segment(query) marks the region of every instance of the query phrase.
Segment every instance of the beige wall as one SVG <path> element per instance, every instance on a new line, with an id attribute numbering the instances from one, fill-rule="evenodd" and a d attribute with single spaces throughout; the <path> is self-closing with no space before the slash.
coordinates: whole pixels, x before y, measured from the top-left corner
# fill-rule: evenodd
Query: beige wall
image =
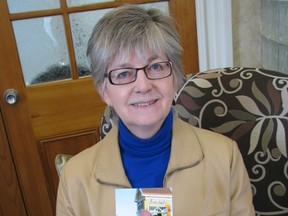
<path id="1" fill-rule="evenodd" d="M 261 23 L 260 18 L 261 0 L 232 0 L 232 26 L 233 34 L 234 66 L 259 67 L 260 67 L 261 63 Z"/>

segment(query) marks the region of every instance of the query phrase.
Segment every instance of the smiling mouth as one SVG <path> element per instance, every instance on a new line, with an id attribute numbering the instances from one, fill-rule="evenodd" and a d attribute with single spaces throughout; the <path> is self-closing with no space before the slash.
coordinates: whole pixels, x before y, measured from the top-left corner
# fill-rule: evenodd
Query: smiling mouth
<path id="1" fill-rule="evenodd" d="M 134 103 L 133 106 L 139 107 L 143 107 L 151 105 L 155 103 L 156 103 L 157 100 L 154 100 L 152 101 L 140 103 Z"/>

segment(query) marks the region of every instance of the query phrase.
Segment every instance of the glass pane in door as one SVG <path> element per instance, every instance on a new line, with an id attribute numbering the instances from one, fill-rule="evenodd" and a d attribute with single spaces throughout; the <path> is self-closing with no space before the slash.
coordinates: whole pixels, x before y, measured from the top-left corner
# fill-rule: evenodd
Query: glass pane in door
<path id="1" fill-rule="evenodd" d="M 92 11 L 75 13 L 70 15 L 70 23 L 72 31 L 73 41 L 75 52 L 76 57 L 76 61 L 78 68 L 78 72 L 79 76 L 87 75 L 86 71 L 89 70 L 89 64 L 86 57 L 86 52 L 87 44 L 94 26 L 99 19 L 106 13 L 112 9 L 110 8 L 108 9 L 98 10 Z M 144 4 L 141 6 L 148 8 L 157 8 L 169 14 L 168 2 L 159 2 L 155 3 Z"/>
<path id="2" fill-rule="evenodd" d="M 115 0 L 67 0 L 67 4 L 69 7 L 76 6 L 91 4 L 95 3 L 110 2 Z"/>
<path id="3" fill-rule="evenodd" d="M 169 5 L 168 1 L 164 1 L 162 2 L 149 3 L 143 4 L 141 5 L 145 8 L 155 8 L 160 10 L 168 14 L 169 14 Z"/>
<path id="4" fill-rule="evenodd" d="M 63 22 L 62 16 L 51 16 L 49 17 L 45 17 L 22 20 L 14 21 L 12 22 L 17 45 L 24 78 L 26 85 L 30 85 L 40 83 L 61 80 L 71 78 L 70 65 Z"/>
<path id="5" fill-rule="evenodd" d="M 70 15 L 70 23 L 72 31 L 73 41 L 75 52 L 78 71 L 79 76 L 84 76 L 90 74 L 90 71 L 89 64 L 86 55 L 87 44 L 91 34 L 93 28 L 97 21 L 106 13 L 112 9 L 103 9 L 101 10 L 92 11 L 76 13 Z M 89 73 L 86 73 L 86 71 L 89 71 Z"/>
<path id="6" fill-rule="evenodd" d="M 18 0 L 9 0 L 7 1 L 10 13 L 16 13 L 34 11 L 41 10 L 45 10 L 58 8 L 60 7 L 60 3 L 59 0 Z"/>

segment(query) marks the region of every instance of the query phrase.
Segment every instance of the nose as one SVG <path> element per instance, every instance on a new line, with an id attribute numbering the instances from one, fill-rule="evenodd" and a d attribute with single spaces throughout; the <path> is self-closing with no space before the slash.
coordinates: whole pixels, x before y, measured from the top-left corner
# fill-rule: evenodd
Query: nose
<path id="1" fill-rule="evenodd" d="M 146 75 L 144 70 L 142 69 L 143 70 L 138 70 L 137 75 L 137 77 L 135 83 L 136 89 L 139 91 L 146 91 L 150 90 L 152 85 L 151 84 L 151 80 L 148 79 Z"/>

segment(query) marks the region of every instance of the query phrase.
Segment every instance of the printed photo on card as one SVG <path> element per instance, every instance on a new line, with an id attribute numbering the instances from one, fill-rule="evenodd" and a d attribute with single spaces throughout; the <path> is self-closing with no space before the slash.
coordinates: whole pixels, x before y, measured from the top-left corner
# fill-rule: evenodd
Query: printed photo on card
<path id="1" fill-rule="evenodd" d="M 116 216 L 173 216 L 172 199 L 172 188 L 134 188 L 130 189 L 115 189 L 116 207 Z"/>

